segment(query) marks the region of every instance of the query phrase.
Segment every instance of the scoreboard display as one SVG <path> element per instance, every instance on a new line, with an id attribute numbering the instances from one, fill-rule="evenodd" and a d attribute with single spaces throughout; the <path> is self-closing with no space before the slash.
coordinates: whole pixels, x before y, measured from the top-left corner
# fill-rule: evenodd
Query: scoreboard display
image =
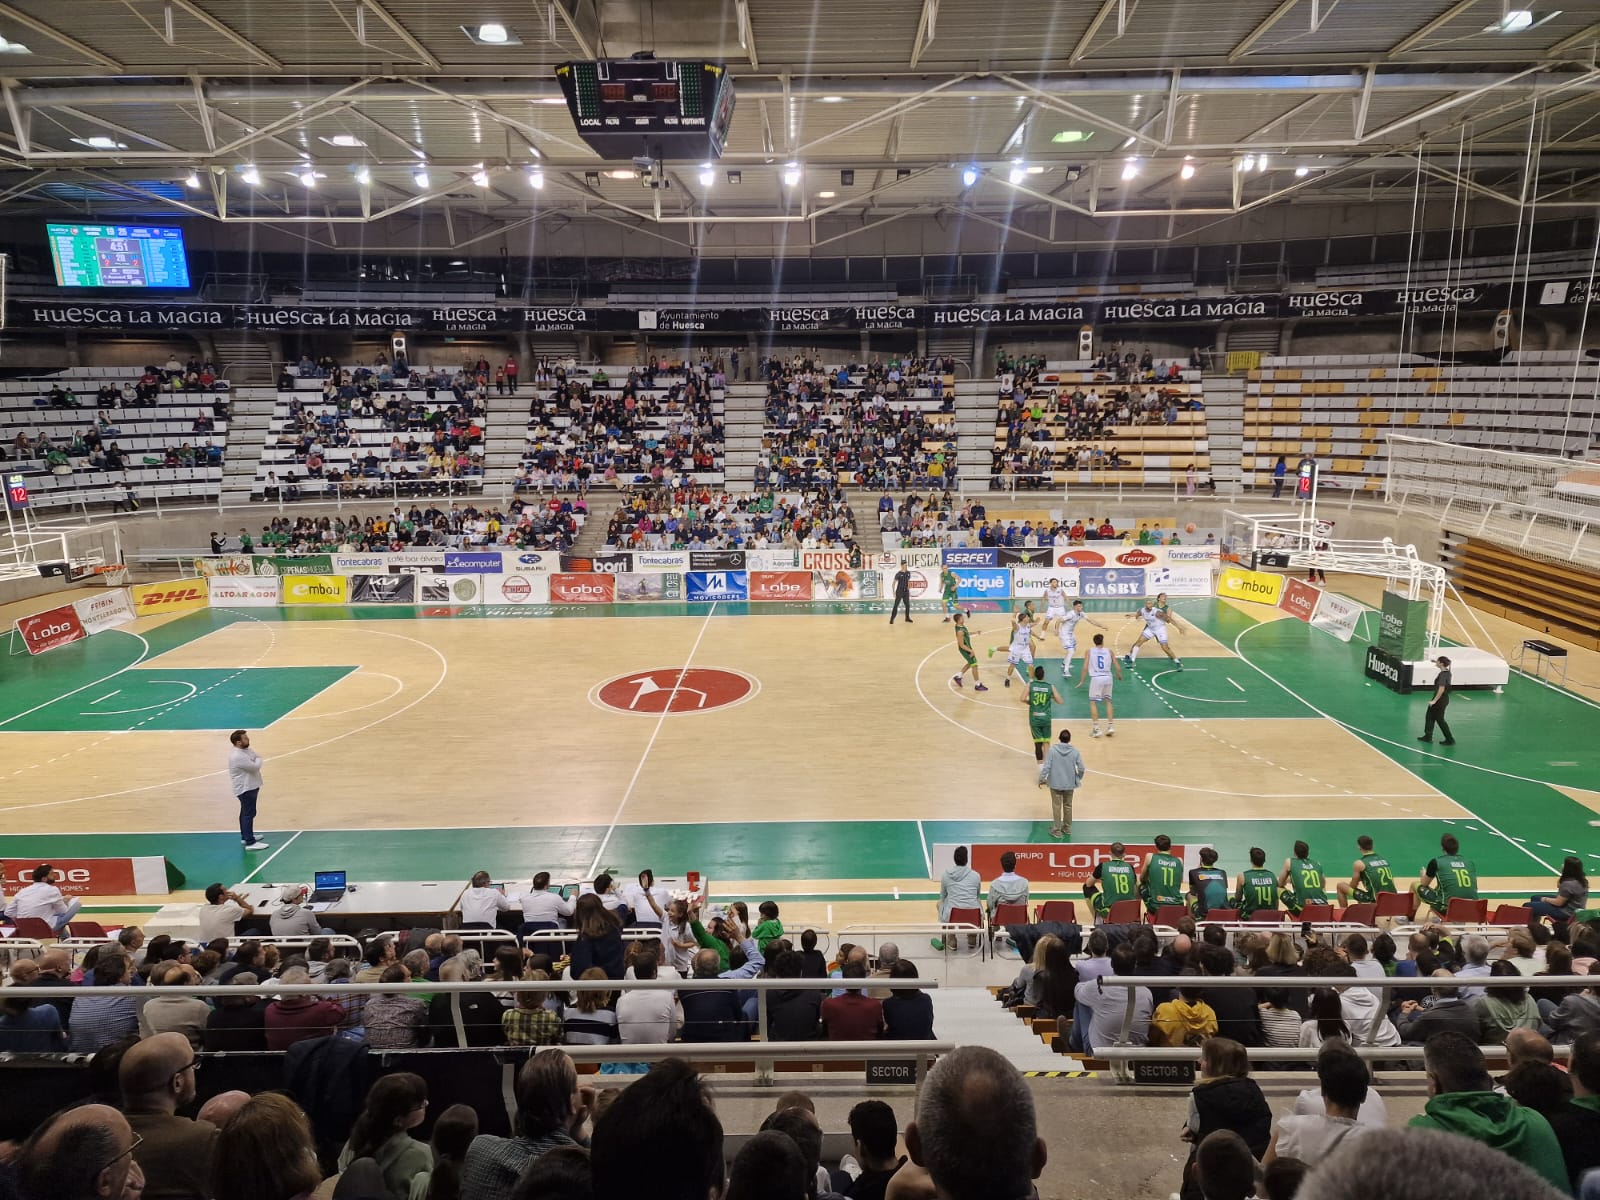
<path id="1" fill-rule="evenodd" d="M 174 227 L 142 225 L 88 224 L 50 224 L 46 225 L 57 284 L 70 287 L 187 288 L 190 282 L 182 230 Z"/>
<path id="2" fill-rule="evenodd" d="M 29 495 L 24 475 L 17 473 L 6 476 L 6 497 L 8 508 L 13 511 L 19 511 L 29 508 Z"/>
<path id="3" fill-rule="evenodd" d="M 667 160 L 699 161 L 721 156 L 734 107 L 734 88 L 723 63 L 636 58 L 563 63 L 556 73 L 578 133 L 589 146 L 608 159 L 645 156 Z"/>

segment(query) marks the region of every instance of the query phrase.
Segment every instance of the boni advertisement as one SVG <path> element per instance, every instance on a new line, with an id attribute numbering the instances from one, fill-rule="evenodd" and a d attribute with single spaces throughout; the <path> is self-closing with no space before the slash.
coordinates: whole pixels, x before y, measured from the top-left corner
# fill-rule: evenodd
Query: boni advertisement
<path id="1" fill-rule="evenodd" d="M 412 604 L 416 602 L 418 575 L 385 574 L 360 574 L 349 577 L 349 599 L 351 604 Z"/>
<path id="2" fill-rule="evenodd" d="M 1010 570 L 988 567 L 970 567 L 952 566 L 952 570 L 958 580 L 957 599 L 1003 599 L 1010 595 Z"/>
<path id="3" fill-rule="evenodd" d="M 484 578 L 484 603 L 492 605 L 525 605 L 548 603 L 550 599 L 550 574 L 539 571 L 525 573 L 515 572 L 499 575 L 491 575 Z"/>
<path id="4" fill-rule="evenodd" d="M 121 589 L 74 601 L 73 606 L 85 631 L 90 635 L 133 621 L 135 616 L 127 593 Z"/>
<path id="5" fill-rule="evenodd" d="M 1035 843 L 997 843 L 993 844 L 969 844 L 970 866 L 983 877 L 992 878 L 1001 873 L 1000 858 L 1006 851 L 1016 854 L 1016 873 L 1033 882 L 1082 884 L 1091 881 L 1094 867 L 1111 859 L 1109 843 L 1042 845 Z M 934 844 L 931 848 L 932 878 L 938 878 L 954 864 L 953 854 L 957 844 Z M 1124 859 L 1137 870 L 1141 870 L 1145 862 L 1156 850 L 1153 844 L 1126 844 Z M 1174 845 L 1169 852 L 1183 860 L 1186 869 L 1199 865 L 1198 852 L 1201 846 Z"/>
<path id="6" fill-rule="evenodd" d="M 1206 563 L 1189 562 L 1156 566 L 1146 569 L 1146 584 L 1151 594 L 1164 592 L 1173 597 L 1208 597 L 1213 594 L 1214 586 L 1212 567 Z"/>
<path id="7" fill-rule="evenodd" d="M 71 604 L 40 613 L 18 619 L 15 627 L 29 653 L 35 655 L 82 639 L 88 636 Z"/>
<path id="8" fill-rule="evenodd" d="M 196 611 L 208 607 L 209 599 L 206 582 L 197 578 L 134 586 L 129 591 L 135 612 L 140 616 Z"/>
<path id="9" fill-rule="evenodd" d="M 615 598 L 617 602 L 634 603 L 662 601 L 681 601 L 683 597 L 683 575 L 674 572 L 658 571 L 636 571 L 616 574 L 612 577 L 615 581 Z"/>
<path id="10" fill-rule="evenodd" d="M 342 605 L 347 602 L 349 594 L 349 582 L 345 576 L 319 575 L 286 575 L 282 577 L 282 592 L 284 605 Z"/>
<path id="11" fill-rule="evenodd" d="M 691 602 L 742 601 L 749 599 L 748 573 L 742 570 L 734 571 L 691 571 L 686 576 L 686 599 Z"/>
<path id="12" fill-rule="evenodd" d="M 810 571 L 754 571 L 749 573 L 749 599 L 753 601 L 808 601 L 812 599 L 813 576 Z"/>
<path id="13" fill-rule="evenodd" d="M 219 577 L 208 578 L 209 600 L 212 607 L 250 608 L 255 607 L 277 607 L 280 602 L 279 596 L 280 580 L 275 577 Z"/>
<path id="14" fill-rule="evenodd" d="M 1284 582 L 1284 576 L 1275 574 L 1230 567 L 1222 571 L 1217 581 L 1217 595 L 1223 598 L 1248 601 L 1269 605 L 1276 605 L 1282 593 Z"/>
<path id="15" fill-rule="evenodd" d="M 882 577 L 877 570 L 859 570 L 838 569 L 834 570 L 817 570 L 812 573 L 813 600 L 846 600 L 851 601 L 880 599 L 883 595 L 881 588 Z"/>
<path id="16" fill-rule="evenodd" d="M 614 603 L 616 576 L 608 574 L 557 572 L 549 575 L 549 593 L 551 603 Z"/>
<path id="17" fill-rule="evenodd" d="M 1147 589 L 1146 570 L 1140 567 L 1084 567 L 1078 572 L 1080 595 L 1086 599 L 1101 598 L 1139 598 L 1150 594 Z"/>

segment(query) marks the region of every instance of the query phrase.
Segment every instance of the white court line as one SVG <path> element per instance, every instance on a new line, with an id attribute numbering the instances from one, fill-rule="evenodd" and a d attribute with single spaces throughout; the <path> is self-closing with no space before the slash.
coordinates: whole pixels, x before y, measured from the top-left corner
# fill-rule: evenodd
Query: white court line
<path id="1" fill-rule="evenodd" d="M 916 823 L 923 855 L 929 876 L 932 876 L 931 863 L 931 856 L 922 820 L 918 819 Z"/>
<path id="2" fill-rule="evenodd" d="M 150 684 L 174 685 L 190 689 L 185 695 L 174 700 L 120 710 L 97 710 L 90 712 L 80 712 L 78 716 L 124 715 L 172 707 L 182 704 L 198 693 L 197 685 L 184 681 L 151 679 Z M 99 702 L 92 700 L 91 705 Z"/>
<path id="3" fill-rule="evenodd" d="M 382 672 L 369 672 L 359 668 L 342 677 L 333 684 L 308 697 L 293 709 L 289 710 L 291 714 L 322 695 L 341 682 L 361 676 L 367 676 L 386 679 L 395 685 L 394 690 L 380 699 L 361 705 L 331 713 L 305 715 L 301 716 L 285 715 L 272 722 L 270 727 L 286 721 L 309 720 L 326 720 L 347 715 L 386 703 L 404 690 L 405 685 L 402 680 Z"/>
<path id="4" fill-rule="evenodd" d="M 1161 685 L 1159 681 L 1163 676 L 1180 673 L 1176 667 L 1166 670 L 1160 671 L 1149 677 L 1150 685 L 1168 695 L 1194 702 L 1225 704 L 1247 704 L 1248 700 L 1218 699 L 1195 697 L 1176 692 Z M 1190 674 L 1206 673 L 1204 668 L 1193 668 L 1181 673 Z"/>
<path id="5" fill-rule="evenodd" d="M 609 840 L 618 824 L 624 809 L 671 711 L 673 703 L 682 685 L 684 676 L 690 668 L 718 603 L 712 602 L 683 667 L 678 672 L 676 680 L 644 750 L 624 791 L 612 819 L 603 836 L 588 875 L 592 879 L 600 868 Z"/>
<path id="6" fill-rule="evenodd" d="M 1290 695 L 1329 721 L 1336 727 L 1345 731 L 1354 740 L 1361 742 L 1360 733 L 1401 749 L 1411 748 L 1340 721 L 1311 703 L 1304 697 L 1243 655 L 1240 643 L 1244 635 L 1252 630 L 1261 628 L 1265 623 L 1259 623 L 1240 631 L 1235 640 L 1235 649 L 1240 659 Z M 1524 853 L 1549 871 L 1559 875 L 1559 870 L 1545 861 L 1460 801 L 1440 790 L 1439 795 L 1453 803 L 1496 835 Z M 1534 783 L 1544 783 L 1545 781 L 1528 779 L 1522 776 L 1516 776 L 1437 755 L 1432 755 L 1419 751 L 1412 751 L 1440 761 L 1487 771 L 1491 773 Z M 1429 782 L 1396 759 L 1385 755 L 1398 767 L 1425 785 Z"/>
<path id="7" fill-rule="evenodd" d="M 327 746 L 368 730 L 399 716 L 427 700 L 444 682 L 448 674 L 448 661 L 437 648 L 419 639 L 382 630 L 361 628 L 357 622 L 341 622 L 322 625 L 308 621 L 297 627 L 304 629 L 335 629 L 342 632 L 358 632 L 412 642 L 434 654 L 441 664 L 441 673 L 432 685 L 413 701 L 366 724 L 317 742 L 272 756 L 270 761 L 278 761 Z M 85 796 L 30 804 L 0 807 L 0 813 L 68 805 L 84 801 L 128 795 L 177 786 L 228 774 L 224 768 L 183 778 Z"/>
<path id="8" fill-rule="evenodd" d="M 304 831 L 302 830 L 295 833 L 276 850 L 254 869 L 235 886 L 241 886 L 251 881 L 262 871 L 279 855 L 297 840 Z"/>
<path id="9" fill-rule="evenodd" d="M 1236 681 L 1231 678 L 1227 678 L 1229 683 L 1242 693 L 1246 690 Z"/>
<path id="10" fill-rule="evenodd" d="M 142 635 L 119 629 L 106 631 L 123 633 L 136 639 L 143 648 L 137 658 L 132 662 L 100 678 L 49 699 L 24 711 L 0 721 L 0 727 L 4 726 L 78 693 L 113 679 L 137 666 L 150 655 L 150 645 Z"/>
<path id="11" fill-rule="evenodd" d="M 118 688 L 89 702 L 93 705 L 96 705 L 119 694 L 122 689 Z"/>

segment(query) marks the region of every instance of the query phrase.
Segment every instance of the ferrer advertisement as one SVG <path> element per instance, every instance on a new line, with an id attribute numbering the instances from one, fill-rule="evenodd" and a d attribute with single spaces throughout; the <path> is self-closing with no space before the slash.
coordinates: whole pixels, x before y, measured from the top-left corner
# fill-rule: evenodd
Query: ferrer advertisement
<path id="1" fill-rule="evenodd" d="M 345 576 L 320 575 L 286 575 L 282 577 L 283 602 L 288 605 L 344 605 L 348 598 L 348 583 Z"/>

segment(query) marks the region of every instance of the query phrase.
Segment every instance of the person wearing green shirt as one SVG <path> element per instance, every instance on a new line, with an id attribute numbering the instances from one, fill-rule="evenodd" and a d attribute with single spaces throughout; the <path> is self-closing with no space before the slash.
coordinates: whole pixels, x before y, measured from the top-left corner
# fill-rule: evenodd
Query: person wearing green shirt
<path id="1" fill-rule="evenodd" d="M 1156 850 L 1147 860 L 1140 878 L 1140 894 L 1149 912 L 1153 915 L 1161 906 L 1183 906 L 1185 901 L 1182 889 L 1183 873 L 1182 861 L 1170 853 L 1172 843 L 1169 836 L 1163 834 L 1155 836 L 1154 843 Z"/>
<path id="2" fill-rule="evenodd" d="M 250 535 L 246 529 L 240 529 L 240 553 L 247 555 L 252 553 L 254 548 L 254 544 Z"/>
<path id="3" fill-rule="evenodd" d="M 1204 918 L 1211 909 L 1229 907 L 1228 877 L 1225 871 L 1217 866 L 1218 855 L 1214 847 L 1206 846 L 1199 850 L 1201 865 L 1189 872 L 1190 893 L 1189 904 L 1196 918 Z"/>
<path id="4" fill-rule="evenodd" d="M 1035 666 L 1026 690 L 1020 699 L 1028 705 L 1030 732 L 1034 745 L 1037 762 L 1043 763 L 1046 746 L 1052 739 L 1052 703 L 1063 703 L 1062 698 L 1053 685 L 1044 680 L 1044 666 Z"/>
<path id="5" fill-rule="evenodd" d="M 1093 867 L 1092 881 L 1084 884 L 1084 895 L 1090 899 L 1096 918 L 1104 918 L 1116 903 L 1137 898 L 1138 880 L 1135 868 L 1125 860 L 1125 846 L 1115 841 L 1110 848 L 1110 859 Z"/>
<path id="6" fill-rule="evenodd" d="M 958 611 L 954 614 L 955 632 L 955 645 L 963 661 L 963 666 L 951 679 L 959 689 L 964 686 L 963 675 L 970 670 L 973 676 L 976 692 L 987 692 L 987 687 L 980 682 L 978 662 L 970 638 L 970 632 L 966 626 L 964 614 Z"/>
<path id="7" fill-rule="evenodd" d="M 1349 882 L 1339 882 L 1335 887 L 1341 904 L 1360 903 L 1374 903 L 1379 893 L 1393 893 L 1397 891 L 1391 865 L 1385 857 L 1374 852 L 1374 842 L 1370 836 L 1362 835 L 1356 838 L 1360 855 L 1352 864 L 1352 875 Z"/>
<path id="8" fill-rule="evenodd" d="M 1444 1031 L 1429 1037 L 1423 1049 L 1430 1097 L 1422 1114 L 1412 1118 L 1407 1127 L 1436 1130 L 1465 1137 L 1504 1153 L 1541 1176 L 1561 1194 L 1571 1193 L 1571 1181 L 1560 1143 L 1548 1120 L 1535 1110 L 1520 1106 L 1511 1096 L 1497 1092 L 1482 1053 L 1472 1039 L 1460 1032 Z"/>
<path id="9" fill-rule="evenodd" d="M 1447 833 L 1441 837 L 1440 845 L 1443 853 L 1428 862 L 1419 881 L 1411 887 L 1417 898 L 1428 905 L 1437 916 L 1442 918 L 1448 910 L 1449 902 L 1452 898 L 1478 899 L 1478 878 L 1474 863 L 1460 854 L 1459 840 L 1454 836 Z"/>
<path id="10" fill-rule="evenodd" d="M 758 910 L 761 919 L 752 930 L 750 935 L 764 953 L 771 942 L 784 936 L 784 928 L 780 919 L 778 906 L 773 900 L 760 903 Z"/>
<path id="11" fill-rule="evenodd" d="M 942 569 L 940 577 L 940 585 L 942 601 L 945 611 L 944 622 L 950 622 L 953 616 L 958 616 L 958 596 L 959 580 L 952 570 L 947 566 Z"/>
<path id="12" fill-rule="evenodd" d="M 1279 880 L 1284 905 L 1290 913 L 1298 915 L 1308 903 L 1327 905 L 1328 901 L 1325 891 L 1325 875 L 1321 863 L 1309 857 L 1309 845 L 1303 841 L 1295 841 L 1291 858 L 1286 859 Z"/>
<path id="13" fill-rule="evenodd" d="M 1236 885 L 1235 905 L 1242 920 L 1248 919 L 1256 912 L 1277 910 L 1279 900 L 1279 890 L 1278 879 L 1270 870 L 1265 868 L 1265 850 L 1253 846 L 1249 851 L 1251 866 L 1239 874 Z"/>

